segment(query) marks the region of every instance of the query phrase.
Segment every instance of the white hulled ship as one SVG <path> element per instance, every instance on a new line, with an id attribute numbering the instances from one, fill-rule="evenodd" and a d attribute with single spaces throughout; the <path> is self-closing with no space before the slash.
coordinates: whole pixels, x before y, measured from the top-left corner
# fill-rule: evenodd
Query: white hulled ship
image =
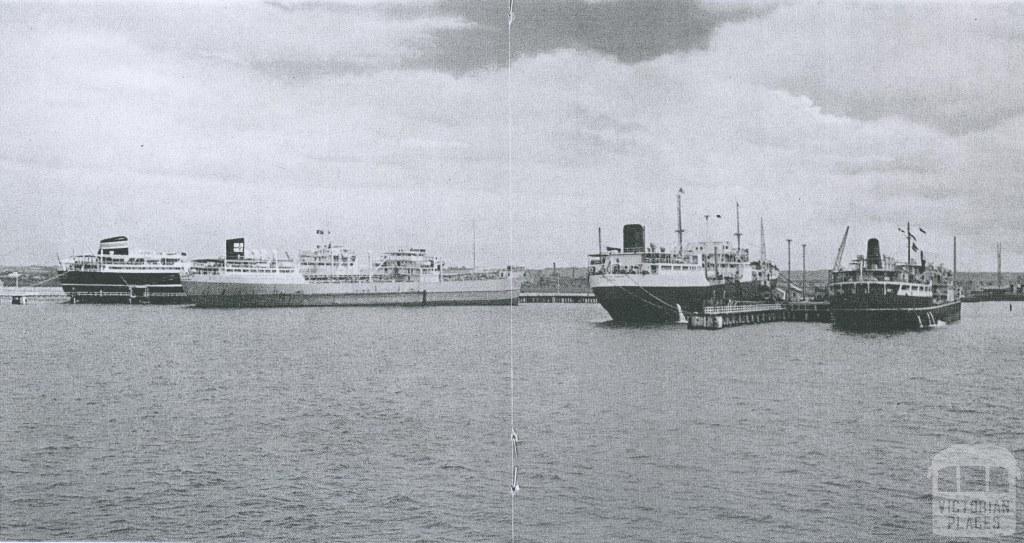
<path id="1" fill-rule="evenodd" d="M 201 307 L 347 306 L 370 305 L 518 305 L 520 286 L 519 273 L 509 270 L 452 271 L 446 269 L 443 262 L 420 248 L 389 252 L 379 256 L 369 270 L 362 270 L 354 253 L 330 244 L 322 244 L 311 250 L 301 252 L 298 265 L 289 259 L 247 257 L 243 238 L 228 240 L 225 259 L 195 260 L 189 273 L 181 283 L 191 302 Z"/>
<path id="2" fill-rule="evenodd" d="M 676 322 L 686 313 L 699 311 L 706 305 L 717 305 L 737 301 L 756 301 L 770 297 L 779 271 L 762 256 L 760 261 L 750 262 L 749 251 L 724 242 L 713 241 L 682 244 L 681 208 L 677 206 L 679 243 L 675 251 L 667 251 L 654 245 L 646 245 L 644 226 L 636 224 L 623 226 L 623 248 L 611 248 L 591 256 L 588 282 L 598 301 L 615 321 L 632 322 Z"/>
<path id="3" fill-rule="evenodd" d="M 98 252 L 94 254 L 75 256 L 61 261 L 59 280 L 64 291 L 74 303 L 158 303 L 163 304 L 188 303 L 181 285 L 181 275 L 188 270 L 189 264 L 185 253 L 130 252 L 127 236 L 117 236 L 101 240 Z"/>

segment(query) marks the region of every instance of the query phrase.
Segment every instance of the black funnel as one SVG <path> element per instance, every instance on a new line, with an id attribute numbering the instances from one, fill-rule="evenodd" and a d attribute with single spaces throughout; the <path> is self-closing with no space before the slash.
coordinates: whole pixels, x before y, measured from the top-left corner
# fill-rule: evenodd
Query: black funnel
<path id="1" fill-rule="evenodd" d="M 624 252 L 643 252 L 645 248 L 645 230 L 643 225 L 637 224 L 628 224 L 623 227 L 623 248 Z"/>
<path id="2" fill-rule="evenodd" d="M 875 238 L 868 239 L 867 252 L 867 266 L 869 269 L 874 268 L 882 268 L 882 259 L 879 246 L 879 241 Z"/>
<path id="3" fill-rule="evenodd" d="M 245 258 L 244 238 L 234 238 L 226 241 L 226 260 L 240 260 Z"/>

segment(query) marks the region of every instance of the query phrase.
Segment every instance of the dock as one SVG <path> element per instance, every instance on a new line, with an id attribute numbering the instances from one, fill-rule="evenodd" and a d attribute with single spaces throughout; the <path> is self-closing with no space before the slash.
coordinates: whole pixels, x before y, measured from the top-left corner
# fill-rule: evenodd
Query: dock
<path id="1" fill-rule="evenodd" d="M 547 293 L 520 293 L 519 298 L 519 303 L 597 303 L 596 296 L 592 293 L 566 293 L 551 292 Z"/>
<path id="2" fill-rule="evenodd" d="M 721 329 L 726 327 L 773 322 L 831 322 L 828 302 L 792 302 L 790 303 L 758 303 L 738 304 L 705 307 L 702 311 L 687 315 L 687 321 L 689 329 Z"/>
<path id="3" fill-rule="evenodd" d="M 60 287 L 35 287 L 19 288 L 5 287 L 0 289 L 0 296 L 10 299 L 10 303 L 16 305 L 25 305 L 31 303 L 60 303 L 67 302 L 69 298 Z"/>

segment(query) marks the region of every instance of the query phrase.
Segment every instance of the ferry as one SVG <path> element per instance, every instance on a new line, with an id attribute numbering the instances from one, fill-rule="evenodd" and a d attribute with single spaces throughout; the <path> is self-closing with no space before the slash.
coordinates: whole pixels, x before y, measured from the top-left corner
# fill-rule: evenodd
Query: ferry
<path id="1" fill-rule="evenodd" d="M 518 305 L 521 279 L 515 270 L 448 270 L 443 261 L 421 249 L 407 249 L 385 253 L 376 259 L 369 270 L 362 270 L 355 255 L 346 249 L 323 243 L 312 250 L 300 252 L 298 261 L 246 255 L 244 237 L 227 240 L 226 258 L 195 260 L 181 283 L 186 294 L 197 307 L 285 307 L 290 306 L 429 305 Z"/>
<path id="2" fill-rule="evenodd" d="M 127 236 L 117 236 L 101 240 L 98 253 L 71 257 L 60 262 L 59 280 L 64 291 L 73 303 L 129 303 L 182 304 L 188 302 L 181 284 L 181 275 L 189 270 L 189 262 L 185 253 L 130 252 Z"/>
<path id="3" fill-rule="evenodd" d="M 961 289 L 956 285 L 955 274 L 944 268 L 926 265 L 922 253 L 920 265 L 914 265 L 911 259 L 911 243 L 908 224 L 908 257 L 906 263 L 898 264 L 893 257 L 882 256 L 878 239 L 868 239 L 866 258 L 860 255 L 850 268 L 844 270 L 834 269 L 830 274 L 828 288 L 830 307 L 834 327 L 841 329 L 879 331 L 927 328 L 958 321 L 961 314 Z"/>
<path id="4" fill-rule="evenodd" d="M 730 242 L 710 241 L 683 244 L 681 222 L 681 202 L 677 198 L 678 244 L 673 252 L 646 242 L 644 225 L 632 224 L 623 226 L 623 243 L 621 248 L 610 247 L 590 256 L 588 275 L 589 285 L 598 301 L 615 322 L 678 322 L 685 319 L 686 314 L 701 311 L 706 305 L 721 305 L 736 301 L 757 301 L 770 298 L 779 275 L 776 267 L 765 259 L 763 252 L 760 261 L 751 262 L 748 249 L 737 246 L 740 238 L 737 218 L 737 245 L 733 247 Z"/>

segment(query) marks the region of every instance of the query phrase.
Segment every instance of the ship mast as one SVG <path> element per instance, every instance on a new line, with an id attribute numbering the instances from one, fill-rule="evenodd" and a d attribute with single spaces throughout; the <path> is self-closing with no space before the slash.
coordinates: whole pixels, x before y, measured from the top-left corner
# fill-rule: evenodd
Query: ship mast
<path id="1" fill-rule="evenodd" d="M 677 195 L 677 228 L 676 230 L 678 242 L 677 251 L 680 255 L 683 253 L 683 234 L 681 212 L 681 197 L 684 192 L 683 188 L 679 188 Z"/>
<path id="2" fill-rule="evenodd" d="M 997 244 L 997 288 L 1001 289 L 1002 285 L 1002 270 L 1001 247 L 1001 242 Z"/>
<path id="3" fill-rule="evenodd" d="M 764 230 L 763 217 L 761 217 L 760 222 L 760 256 L 761 268 L 763 274 L 765 269 L 766 255 L 766 250 Z"/>
<path id="4" fill-rule="evenodd" d="M 740 207 L 738 201 L 736 203 L 736 221 L 737 227 L 735 235 L 737 242 L 736 248 L 737 252 L 737 259 L 739 253 L 741 236 L 740 227 L 740 220 L 739 211 Z"/>
<path id="5" fill-rule="evenodd" d="M 906 230 L 907 238 L 907 266 L 906 270 L 907 276 L 907 281 L 910 282 L 911 280 L 911 265 L 912 267 L 911 258 L 911 239 L 910 224 L 908 221 Z"/>

